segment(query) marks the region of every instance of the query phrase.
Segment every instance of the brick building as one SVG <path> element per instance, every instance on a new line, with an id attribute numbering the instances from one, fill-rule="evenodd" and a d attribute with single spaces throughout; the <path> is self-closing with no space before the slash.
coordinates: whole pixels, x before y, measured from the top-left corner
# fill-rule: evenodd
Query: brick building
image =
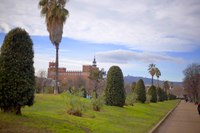
<path id="1" fill-rule="evenodd" d="M 89 77 L 91 69 L 92 70 L 99 70 L 99 68 L 97 66 L 95 56 L 94 59 L 92 63 L 92 65 L 83 65 L 82 67 L 82 71 L 78 71 L 68 70 L 65 68 L 59 68 L 58 71 L 58 80 L 60 84 L 61 82 L 61 85 L 65 83 L 69 84 L 68 85 L 68 87 L 74 86 L 78 86 L 76 85 L 80 84 L 80 86 L 88 86 L 89 82 L 90 82 L 88 77 Z M 55 62 L 49 62 L 48 74 L 48 78 L 54 79 L 55 81 L 55 76 L 56 72 L 55 71 Z"/>

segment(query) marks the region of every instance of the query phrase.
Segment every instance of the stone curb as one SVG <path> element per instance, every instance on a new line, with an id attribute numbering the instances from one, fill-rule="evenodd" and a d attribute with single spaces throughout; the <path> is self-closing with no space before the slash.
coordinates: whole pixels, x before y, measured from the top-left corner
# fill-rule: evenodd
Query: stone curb
<path id="1" fill-rule="evenodd" d="M 151 130 L 147 133 L 154 133 L 158 128 L 165 120 L 166 119 L 167 119 L 172 112 L 176 109 L 179 104 L 180 104 L 181 100 L 180 100 L 173 109 L 170 110 L 164 117 L 165 118 L 162 118 Z"/>

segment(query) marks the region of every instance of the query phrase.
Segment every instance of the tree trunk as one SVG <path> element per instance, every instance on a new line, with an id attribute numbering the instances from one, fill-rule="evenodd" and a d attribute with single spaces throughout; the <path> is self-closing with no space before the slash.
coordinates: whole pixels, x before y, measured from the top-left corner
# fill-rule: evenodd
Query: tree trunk
<path id="1" fill-rule="evenodd" d="M 157 85 L 159 89 L 159 78 L 157 78 Z"/>
<path id="2" fill-rule="evenodd" d="M 152 77 L 152 87 L 153 85 L 153 75 Z"/>
<path id="3" fill-rule="evenodd" d="M 58 60 L 58 56 L 59 44 L 57 43 L 55 44 L 56 50 L 56 59 L 55 64 L 56 64 L 55 68 L 56 70 L 55 81 L 56 83 L 54 89 L 54 94 L 58 94 L 58 67 L 59 65 Z"/>
<path id="4" fill-rule="evenodd" d="M 15 109 L 16 113 L 15 111 L 16 115 L 21 115 L 21 106 L 17 105 L 17 107 Z"/>

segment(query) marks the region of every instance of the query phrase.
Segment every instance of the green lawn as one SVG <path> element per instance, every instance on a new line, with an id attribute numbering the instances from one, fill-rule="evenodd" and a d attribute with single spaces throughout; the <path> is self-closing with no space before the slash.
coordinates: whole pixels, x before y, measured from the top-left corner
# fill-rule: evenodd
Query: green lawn
<path id="1" fill-rule="evenodd" d="M 74 133 L 88 132 L 111 133 L 133 133 L 143 133 L 147 132 L 170 110 L 180 101 L 177 100 L 167 101 L 163 102 L 146 104 L 136 103 L 135 106 L 125 106 L 124 108 L 118 107 L 108 106 L 104 106 L 100 112 L 96 112 L 90 109 L 90 99 L 84 99 L 84 103 L 87 105 L 87 109 L 84 112 L 82 117 L 73 116 L 66 113 L 66 105 L 62 96 L 60 95 L 41 95 L 36 95 L 35 104 L 31 107 L 26 107 L 22 109 L 22 116 L 17 116 L 10 114 L 5 114 L 2 112 L 0 112 L 0 132 L 21 133 L 21 132 L 32 133 L 41 133 L 52 132 L 63 133 L 67 132 Z"/>

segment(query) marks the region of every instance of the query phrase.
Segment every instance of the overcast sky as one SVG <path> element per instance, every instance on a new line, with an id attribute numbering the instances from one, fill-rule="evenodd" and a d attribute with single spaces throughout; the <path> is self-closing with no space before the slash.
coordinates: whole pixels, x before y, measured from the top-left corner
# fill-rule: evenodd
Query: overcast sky
<path id="1" fill-rule="evenodd" d="M 60 66 L 65 67 L 70 70 L 81 70 L 82 64 L 91 64 L 94 55 L 96 56 L 98 65 L 101 68 L 108 70 L 111 65 L 118 65 L 122 68 L 124 75 L 128 75 L 150 77 L 147 70 L 150 63 L 155 63 L 162 73 L 161 79 L 166 80 L 182 81 L 183 77 L 182 71 L 186 68 L 188 64 L 195 62 L 200 63 L 200 0 L 113 0 L 104 0 L 100 1 L 88 0 L 70 0 L 65 7 L 71 12 L 64 27 L 63 39 L 60 45 Z M 38 0 L 1 0 L 0 5 L 0 45 L 2 44 L 5 34 L 11 29 L 15 27 L 23 27 L 31 36 L 34 42 L 35 60 L 35 67 L 36 71 L 43 69 L 47 69 L 48 65 L 48 61 L 54 60 L 55 56 L 55 49 L 49 40 L 44 18 L 40 17 L 40 11 L 38 7 Z"/>

